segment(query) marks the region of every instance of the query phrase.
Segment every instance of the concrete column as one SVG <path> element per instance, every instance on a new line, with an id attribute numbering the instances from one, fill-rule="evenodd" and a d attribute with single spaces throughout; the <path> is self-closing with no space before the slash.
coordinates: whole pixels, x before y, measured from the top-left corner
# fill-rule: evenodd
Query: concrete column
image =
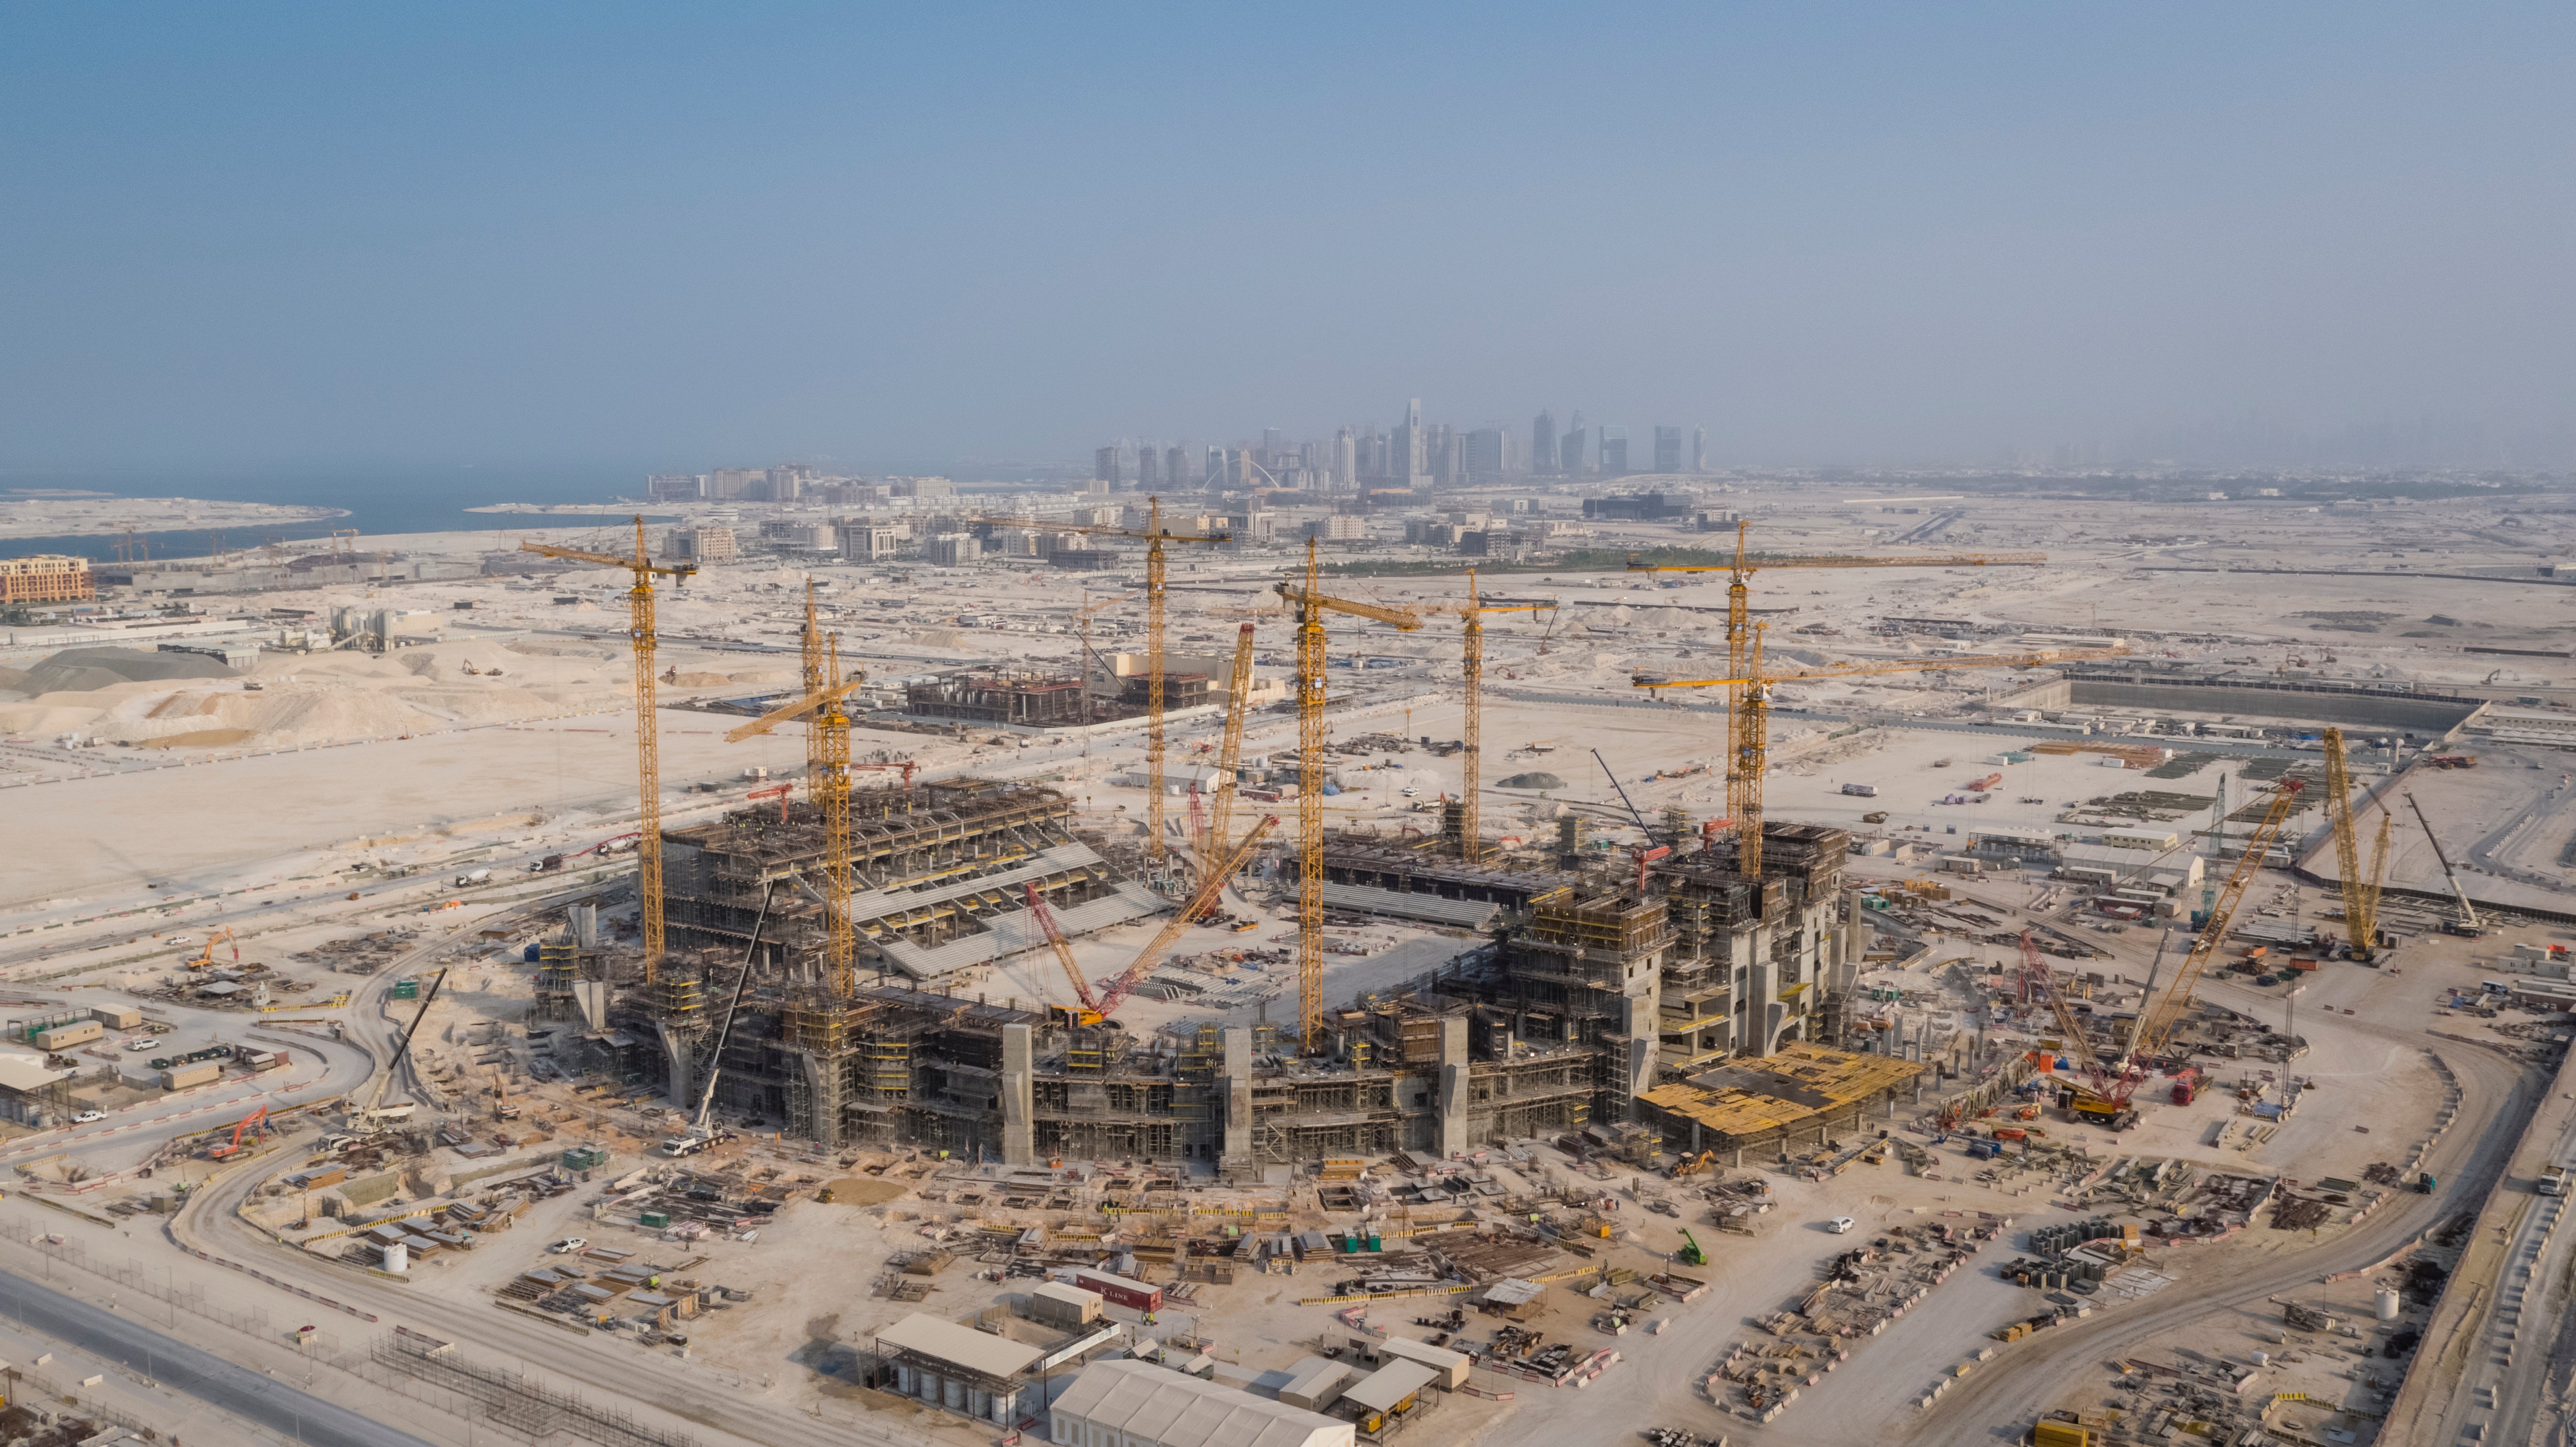
<path id="1" fill-rule="evenodd" d="M 1469 1060 L 1468 1020 L 1454 1016 L 1442 1019 L 1439 1049 L 1439 1150 L 1444 1157 L 1468 1150 L 1467 1112 L 1470 1067 Z"/>
<path id="2" fill-rule="evenodd" d="M 1005 1024 L 1001 1031 L 1002 1056 L 1000 1085 L 1002 1119 L 1001 1150 L 1005 1166 L 1026 1166 L 1034 1164 L 1033 1125 L 1033 1027 L 1026 1023 Z"/>
<path id="3" fill-rule="evenodd" d="M 694 1113 L 701 1083 L 695 1081 L 691 1057 L 698 1034 L 697 1030 L 675 1031 L 668 1022 L 657 1021 L 655 1026 L 659 1042 L 665 1054 L 669 1099 L 685 1111 Z"/>
<path id="4" fill-rule="evenodd" d="M 1221 1038 L 1223 1048 L 1222 1077 L 1224 1089 L 1221 1160 L 1247 1159 L 1252 1153 L 1251 1135 L 1252 1107 L 1250 1094 L 1252 1033 L 1248 1027 L 1234 1027 L 1223 1030 Z"/>

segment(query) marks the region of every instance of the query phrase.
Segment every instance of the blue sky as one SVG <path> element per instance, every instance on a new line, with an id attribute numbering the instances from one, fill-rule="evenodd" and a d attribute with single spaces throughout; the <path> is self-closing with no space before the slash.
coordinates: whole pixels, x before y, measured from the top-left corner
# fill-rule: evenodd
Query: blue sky
<path id="1" fill-rule="evenodd" d="M 1231 439 L 1394 419 L 1407 396 L 1460 426 L 1582 407 L 1594 421 L 1707 425 L 1721 461 L 1930 462 L 2068 442 L 2131 447 L 2224 417 L 2315 433 L 2434 419 L 2563 469 L 2571 366 L 2571 13 L 2565 8 L 2242 5 L 818 7 L 814 6 L 0 6 L 0 468 L 9 472 L 420 465 L 686 467 L 802 456 L 857 466 L 957 457 L 1076 458 L 1113 435 Z"/>

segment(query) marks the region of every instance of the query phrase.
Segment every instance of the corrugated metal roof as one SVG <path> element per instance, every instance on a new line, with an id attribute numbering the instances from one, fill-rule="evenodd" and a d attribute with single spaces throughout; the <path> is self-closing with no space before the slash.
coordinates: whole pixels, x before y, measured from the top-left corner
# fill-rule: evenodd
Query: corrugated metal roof
<path id="1" fill-rule="evenodd" d="M 1389 1363 L 1344 1390 L 1342 1398 L 1378 1412 L 1389 1412 L 1434 1382 L 1440 1374 L 1431 1367 L 1418 1361 L 1398 1360 Z"/>
<path id="2" fill-rule="evenodd" d="M 965 1368 L 988 1377 L 1005 1380 L 1014 1377 L 1043 1354 L 1040 1349 L 917 1312 L 874 1334 L 879 1341 Z"/>
<path id="3" fill-rule="evenodd" d="M 1125 1438 L 1167 1447 L 1351 1447 L 1355 1439 L 1355 1425 L 1139 1361 L 1127 1360 L 1090 1365 L 1050 1408 L 1057 1419 L 1071 1418 L 1112 1428 Z"/>

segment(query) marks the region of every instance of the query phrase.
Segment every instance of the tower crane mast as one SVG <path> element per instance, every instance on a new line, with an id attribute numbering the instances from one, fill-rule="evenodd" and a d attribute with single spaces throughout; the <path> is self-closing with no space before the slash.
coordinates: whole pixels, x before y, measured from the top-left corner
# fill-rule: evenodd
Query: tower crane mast
<path id="1" fill-rule="evenodd" d="M 775 708 L 756 719 L 728 731 L 724 739 L 731 743 L 767 733 L 781 723 L 811 715 L 821 738 L 819 776 L 809 784 L 809 793 L 819 799 L 825 838 L 824 859 L 825 964 L 832 999 L 843 1002 L 855 994 L 855 931 L 849 916 L 851 873 L 849 719 L 843 699 L 864 684 L 864 670 L 853 668 L 851 678 L 842 678 L 837 633 L 825 637 L 822 653 L 822 685 L 804 697 Z M 907 783 L 911 765 L 905 764 Z"/>
<path id="2" fill-rule="evenodd" d="M 632 575 L 629 599 L 637 735 L 640 819 L 638 848 L 638 893 L 645 984 L 649 987 L 657 982 L 665 945 L 655 659 L 657 641 L 654 577 L 671 577 L 678 586 L 697 571 L 694 563 L 653 563 L 647 555 L 643 517 L 634 517 L 634 554 L 627 556 L 525 541 L 519 550 L 553 558 L 628 569 Z"/>
<path id="3" fill-rule="evenodd" d="M 1726 633 L 1729 678 L 1740 680 L 1758 670 L 1758 641 L 1750 624 L 1749 576 L 1763 568 L 1975 567 L 2045 565 L 2044 552 L 1973 552 L 1915 555 L 1754 554 L 1748 548 L 1749 521 L 1739 519 L 1733 560 L 1724 564 L 1648 565 L 1630 555 L 1627 569 L 1642 572 L 1727 572 L 1730 576 Z M 1748 875 L 1759 874 L 1764 777 L 1746 768 L 1763 766 L 1767 758 L 1767 699 L 1751 699 L 1760 686 L 1744 682 L 1727 683 L 1728 759 L 1726 779 L 1728 815 L 1737 822 L 1741 868 Z"/>
<path id="4" fill-rule="evenodd" d="M 1166 543 L 1222 544 L 1231 541 L 1231 535 L 1223 532 L 1200 534 L 1174 533 L 1162 525 L 1158 497 L 1149 498 L 1148 527 L 1141 531 L 1095 524 L 1076 524 L 1037 519 L 978 517 L 974 522 L 1029 530 L 1138 539 L 1148 542 L 1146 592 L 1148 619 L 1148 856 L 1159 862 L 1164 856 L 1165 681 L 1164 676 Z"/>
<path id="5" fill-rule="evenodd" d="M 1743 668 L 1721 679 L 1676 680 L 1658 676 L 1637 676 L 1632 686 L 1652 690 L 1674 687 L 1726 687 L 1735 708 L 1730 757 L 1730 793 L 1735 802 L 1739 855 L 1738 872 L 1750 878 L 1761 874 L 1764 773 L 1767 769 L 1767 723 L 1771 688 L 1779 683 L 1851 676 L 1975 668 L 2029 668 L 2055 663 L 2127 655 L 2126 645 L 2089 649 L 2066 649 L 1830 665 L 1767 675 L 1762 668 L 1762 626 L 1754 626 Z"/>
<path id="6" fill-rule="evenodd" d="M 1467 570 L 1467 596 L 1464 603 L 1438 605 L 1425 611 L 1456 612 L 1464 619 L 1462 681 L 1463 730 L 1460 857 L 1469 863 L 1479 862 L 1481 854 L 1480 814 L 1481 766 L 1481 686 L 1484 644 L 1483 615 L 1493 613 L 1554 611 L 1556 605 L 1553 599 L 1484 604 L 1479 595 L 1476 571 Z"/>
<path id="7" fill-rule="evenodd" d="M 1300 1050 L 1313 1051 L 1322 1027 L 1323 919 L 1323 752 L 1326 740 L 1327 664 L 1325 617 L 1328 610 L 1387 623 L 1405 632 L 1422 626 L 1415 612 L 1321 594 L 1316 543 L 1310 537 L 1302 585 L 1284 581 L 1277 585 L 1278 593 L 1298 612 L 1297 678 L 1300 761 L 1299 1026 Z"/>

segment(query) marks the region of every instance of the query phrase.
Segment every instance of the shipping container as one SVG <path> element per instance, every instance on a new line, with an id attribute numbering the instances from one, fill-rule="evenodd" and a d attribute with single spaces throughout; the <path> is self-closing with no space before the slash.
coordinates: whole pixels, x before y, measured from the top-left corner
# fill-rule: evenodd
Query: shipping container
<path id="1" fill-rule="evenodd" d="M 417 999 L 419 991 L 419 981 L 415 979 L 406 979 L 395 982 L 392 989 L 392 999 Z"/>
<path id="2" fill-rule="evenodd" d="M 1161 1311 L 1163 1301 L 1161 1289 L 1139 1281 L 1097 1270 L 1077 1269 L 1074 1274 L 1074 1284 L 1084 1289 L 1097 1292 L 1109 1303 L 1140 1312 L 1151 1313 Z"/>
<path id="3" fill-rule="evenodd" d="M 162 1070 L 160 1078 L 162 1089 L 175 1091 L 209 1083 L 220 1079 L 222 1072 L 221 1062 L 205 1061 Z"/>
<path id="4" fill-rule="evenodd" d="M 1875 785 L 1864 783 L 1846 783 L 1841 786 L 1841 794 L 1863 797 L 1875 797 L 1878 792 Z"/>
<path id="5" fill-rule="evenodd" d="M 35 1032 L 31 1040 L 38 1048 L 48 1051 L 57 1051 L 96 1041 L 103 1037 L 106 1027 L 97 1019 L 88 1019 L 54 1026 Z"/>
<path id="6" fill-rule="evenodd" d="M 92 1008 L 91 1017 L 105 1028 L 123 1030 L 138 1027 L 142 1020 L 142 1013 L 139 1008 L 128 1006 L 100 1006 Z"/>

